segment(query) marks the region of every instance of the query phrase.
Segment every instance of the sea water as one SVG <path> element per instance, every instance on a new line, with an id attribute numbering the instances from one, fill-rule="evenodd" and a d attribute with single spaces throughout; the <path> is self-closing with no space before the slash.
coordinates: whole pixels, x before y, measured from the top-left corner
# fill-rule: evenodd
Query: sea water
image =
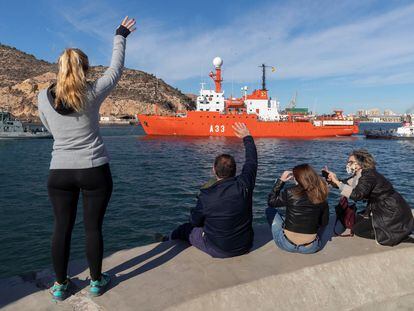
<path id="1" fill-rule="evenodd" d="M 212 166 L 215 156 L 221 153 L 229 153 L 235 156 L 240 171 L 244 158 L 244 148 L 241 140 L 234 138 L 213 138 L 147 137 L 140 126 L 108 126 L 101 129 L 106 146 L 111 156 L 111 168 L 115 187 L 104 221 L 104 240 L 106 253 L 154 242 L 154 233 L 168 233 L 182 222 L 187 221 L 190 208 L 195 205 L 198 188 L 212 176 Z M 48 200 L 46 184 L 53 140 L 0 140 L 0 277 L 25 273 L 51 266 L 50 246 L 53 227 L 53 211 Z M 265 223 L 264 213 L 268 194 L 275 180 L 283 171 L 301 163 L 309 163 L 319 170 L 326 165 L 341 177 L 346 177 L 345 167 L 348 153 L 357 148 L 366 148 L 374 155 L 378 163 L 378 170 L 387 177 L 410 204 L 414 208 L 414 141 L 380 140 L 368 140 L 360 136 L 301 140 L 276 139 L 272 138 L 256 139 L 259 158 L 259 166 L 254 197 L 254 223 Z M 71 259 L 84 258 L 84 241 L 81 198 L 76 223 L 72 238 Z M 368 128 L 394 128 L 399 125 L 369 124 L 361 126 L 361 130 Z M 329 199 L 332 209 L 338 200 L 338 193 L 332 190 Z"/>

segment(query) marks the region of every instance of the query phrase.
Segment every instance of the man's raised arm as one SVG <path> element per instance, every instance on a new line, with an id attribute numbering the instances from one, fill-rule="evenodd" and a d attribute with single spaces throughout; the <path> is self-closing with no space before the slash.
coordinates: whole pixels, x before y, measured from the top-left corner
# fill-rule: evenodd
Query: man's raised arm
<path id="1" fill-rule="evenodd" d="M 255 145 L 254 140 L 245 124 L 241 123 L 236 123 L 233 127 L 236 136 L 243 139 L 243 141 L 245 148 L 245 163 L 243 167 L 242 172 L 239 177 L 250 189 L 253 189 L 255 185 L 258 163 L 256 146 Z"/>

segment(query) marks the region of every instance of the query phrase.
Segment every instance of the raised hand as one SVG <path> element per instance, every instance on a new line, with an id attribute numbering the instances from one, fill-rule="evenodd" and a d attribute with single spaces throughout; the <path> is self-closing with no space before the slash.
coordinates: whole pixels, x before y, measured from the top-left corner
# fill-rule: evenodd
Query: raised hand
<path id="1" fill-rule="evenodd" d="M 124 37 L 125 38 L 127 38 L 130 33 L 136 30 L 136 28 L 134 27 L 136 23 L 135 19 L 129 19 L 129 17 L 127 15 L 123 20 L 120 25 L 117 29 L 116 31 L 116 35 L 120 35 Z"/>
<path id="2" fill-rule="evenodd" d="M 327 181 L 332 183 L 336 185 L 339 185 L 340 182 L 335 173 L 334 173 L 330 171 L 326 171 L 328 172 L 328 176 Z"/>
<path id="3" fill-rule="evenodd" d="M 243 138 L 250 135 L 250 133 L 248 129 L 244 123 L 240 123 L 236 122 L 232 127 L 234 130 L 235 135 L 240 138 Z"/>
<path id="4" fill-rule="evenodd" d="M 293 174 L 292 171 L 284 171 L 281 176 L 280 179 L 281 181 L 285 182 L 293 178 Z"/>

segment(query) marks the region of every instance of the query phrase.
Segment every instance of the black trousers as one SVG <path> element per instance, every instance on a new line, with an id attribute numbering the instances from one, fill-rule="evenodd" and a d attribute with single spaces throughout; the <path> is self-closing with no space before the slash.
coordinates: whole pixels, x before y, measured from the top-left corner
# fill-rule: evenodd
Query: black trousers
<path id="1" fill-rule="evenodd" d="M 52 241 L 52 252 L 53 264 L 56 275 L 56 280 L 60 283 L 65 282 L 67 275 L 67 270 L 70 252 L 71 237 L 76 218 L 77 206 L 80 192 L 82 192 L 83 202 L 83 216 L 86 239 L 86 254 L 90 270 L 91 280 L 98 280 L 101 276 L 101 272 L 103 253 L 103 248 L 102 227 L 104 215 L 111 196 L 113 186 L 111 173 L 109 163 L 101 166 L 87 169 L 53 169 L 49 171 L 48 186 L 48 192 L 50 200 L 54 210 L 54 231 Z"/>

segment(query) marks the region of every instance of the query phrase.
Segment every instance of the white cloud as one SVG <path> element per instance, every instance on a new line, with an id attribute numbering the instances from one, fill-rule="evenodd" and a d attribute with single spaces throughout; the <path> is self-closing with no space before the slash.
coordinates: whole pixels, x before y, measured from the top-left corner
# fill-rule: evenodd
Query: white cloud
<path id="1" fill-rule="evenodd" d="M 339 81 L 361 85 L 410 83 L 414 82 L 414 42 L 412 32 L 414 25 L 414 5 L 409 5 L 373 14 L 369 6 L 378 2 L 372 1 L 362 3 L 355 1 L 326 1 L 318 2 L 300 1 L 282 5 L 272 5 L 229 18 L 227 24 L 209 29 L 190 26 L 186 28 L 170 28 L 159 21 L 148 20 L 138 21 L 138 30 L 128 41 L 128 57 L 127 64 L 131 67 L 154 73 L 171 82 L 200 77 L 201 72 L 204 76 L 210 69 L 212 57 L 219 55 L 224 59 L 224 74 L 230 73 L 235 81 L 251 82 L 257 80 L 257 66 L 263 62 L 276 66 L 278 70 L 277 79 L 301 79 L 336 78 L 332 81 Z M 111 38 L 113 30 L 108 27 L 108 9 L 97 9 L 94 3 L 81 9 L 77 15 L 67 9 L 63 14 L 66 20 L 79 30 L 87 32 L 92 31 L 102 40 L 106 42 Z M 113 22 L 118 13 L 111 12 L 109 20 Z M 100 11 L 106 12 L 104 17 L 92 13 Z"/>

